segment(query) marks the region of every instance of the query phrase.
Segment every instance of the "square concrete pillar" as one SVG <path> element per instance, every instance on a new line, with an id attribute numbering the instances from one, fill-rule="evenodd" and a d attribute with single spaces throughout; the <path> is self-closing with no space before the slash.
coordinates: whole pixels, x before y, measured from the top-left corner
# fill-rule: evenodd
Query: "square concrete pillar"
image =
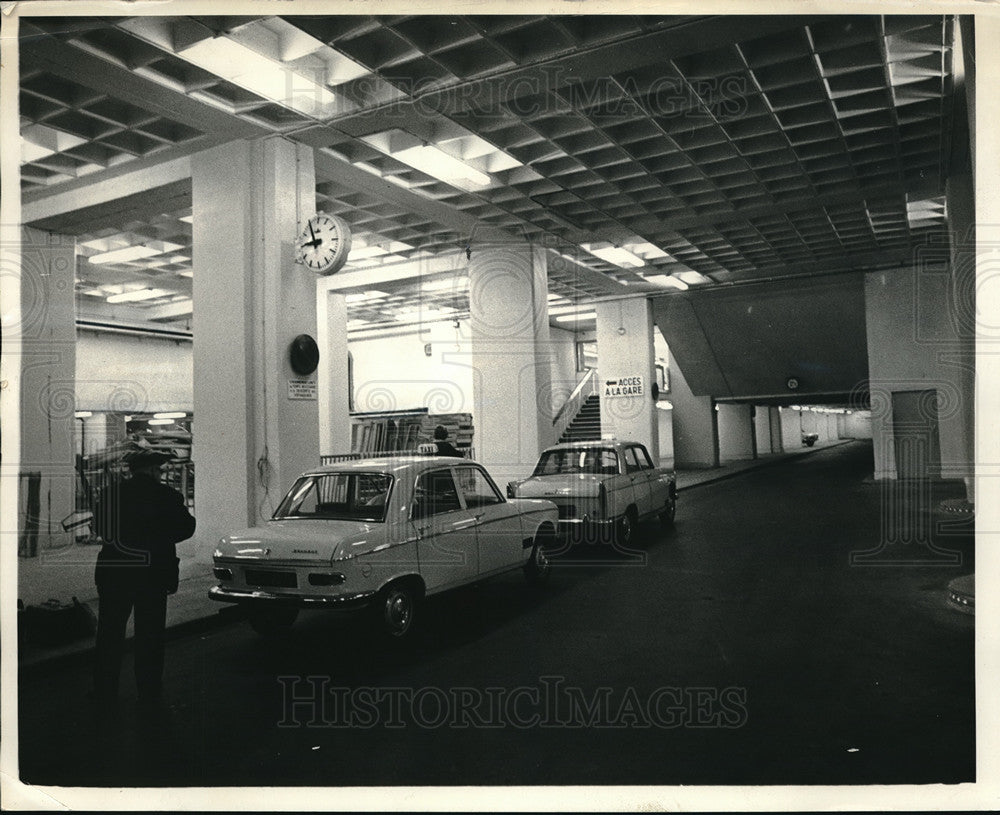
<path id="1" fill-rule="evenodd" d="M 277 138 L 224 144 L 193 156 L 194 371 L 193 456 L 197 475 L 195 504 L 199 523 L 198 540 L 211 546 L 221 534 L 268 519 L 297 474 L 319 463 L 318 396 L 315 373 L 305 377 L 291 370 L 289 347 L 297 334 L 317 335 L 316 274 L 294 262 L 294 241 L 304 222 L 315 210 L 315 183 L 312 148 Z"/>
<path id="2" fill-rule="evenodd" d="M 317 282 L 316 300 L 317 308 L 317 341 L 320 351 L 320 361 L 318 371 L 318 411 L 320 455 L 329 455 L 351 452 L 351 440 L 347 323 L 346 295 L 328 291 L 321 280 Z"/>
<path id="3" fill-rule="evenodd" d="M 62 530 L 61 521 L 75 510 L 76 460 L 75 302 L 75 239 L 26 227 L 21 232 L 20 305 L 19 320 L 3 319 L 5 356 L 19 356 L 20 400 L 20 460 L 18 474 L 18 555 L 37 558 L 46 551 L 72 545 L 75 536 Z M 8 349 L 8 332 L 17 332 L 21 337 Z"/>
<path id="4" fill-rule="evenodd" d="M 652 390 L 655 379 L 654 329 L 652 307 L 646 298 L 598 303 L 596 307 L 599 391 L 600 397 L 602 435 L 643 443 L 656 464 L 659 460 L 659 422 Z"/>
<path id="5" fill-rule="evenodd" d="M 754 455 L 753 434 L 753 421 L 751 415 L 751 406 L 743 404 L 718 404 L 719 457 L 721 462 L 753 459 Z"/>
<path id="6" fill-rule="evenodd" d="M 541 450 L 553 442 L 551 382 L 552 351 L 550 347 L 547 307 L 547 270 L 545 249 L 525 244 L 476 246 L 469 261 L 471 345 L 472 349 L 475 441 L 477 459 L 484 463 L 502 487 L 507 480 L 528 476 Z"/>

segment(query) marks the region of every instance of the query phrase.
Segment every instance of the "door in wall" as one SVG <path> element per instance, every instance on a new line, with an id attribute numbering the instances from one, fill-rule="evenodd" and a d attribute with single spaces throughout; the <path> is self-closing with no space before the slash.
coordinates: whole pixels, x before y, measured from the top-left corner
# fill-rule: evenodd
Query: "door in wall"
<path id="1" fill-rule="evenodd" d="M 936 389 L 911 391 L 897 391 L 892 393 L 892 407 L 893 433 L 897 479 L 928 479 L 940 477 L 940 449 Z"/>

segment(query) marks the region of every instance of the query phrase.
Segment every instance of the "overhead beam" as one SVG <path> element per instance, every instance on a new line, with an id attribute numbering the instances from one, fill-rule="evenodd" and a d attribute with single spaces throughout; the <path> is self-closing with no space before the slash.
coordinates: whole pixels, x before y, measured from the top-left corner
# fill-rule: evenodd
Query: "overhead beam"
<path id="1" fill-rule="evenodd" d="M 84 185 L 65 190 L 62 186 L 47 197 L 23 202 L 22 207 L 22 218 L 24 223 L 41 225 L 49 219 L 83 210 L 94 210 L 101 207 L 114 206 L 117 201 L 143 194 L 150 190 L 178 184 L 183 182 L 187 184 L 189 198 L 191 169 L 190 158 L 186 156 L 151 166 L 135 167 L 129 164 L 129 171 L 120 173 L 116 177 L 90 181 Z"/>
<path id="2" fill-rule="evenodd" d="M 69 208 L 65 212 L 41 218 L 29 218 L 30 207 L 24 207 L 26 223 L 41 229 L 72 235 L 91 233 L 110 226 L 117 227 L 132 221 L 148 221 L 159 215 L 176 212 L 191 207 L 191 177 L 183 177 L 166 184 L 148 187 L 136 192 L 85 206 Z"/>

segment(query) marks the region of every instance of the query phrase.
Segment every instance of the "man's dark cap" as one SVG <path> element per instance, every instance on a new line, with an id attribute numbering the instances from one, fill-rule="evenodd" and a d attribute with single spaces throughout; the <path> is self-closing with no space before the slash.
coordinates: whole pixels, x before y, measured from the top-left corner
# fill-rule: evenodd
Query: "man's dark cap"
<path id="1" fill-rule="evenodd" d="M 153 467 L 159 467 L 171 460 L 171 456 L 163 453 L 150 450 L 137 450 L 129 453 L 124 457 L 125 463 L 132 469 L 137 469 Z"/>

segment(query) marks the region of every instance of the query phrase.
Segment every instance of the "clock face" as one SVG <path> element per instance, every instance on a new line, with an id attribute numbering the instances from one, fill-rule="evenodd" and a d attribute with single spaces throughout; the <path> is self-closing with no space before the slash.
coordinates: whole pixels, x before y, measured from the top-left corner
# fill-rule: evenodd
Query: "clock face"
<path id="1" fill-rule="evenodd" d="M 338 217 L 319 212 L 307 221 L 306 227 L 301 232 L 296 242 L 296 255 L 295 260 L 319 274 L 331 274 L 339 270 L 346 261 L 350 248 L 350 231 L 345 221 Z"/>

